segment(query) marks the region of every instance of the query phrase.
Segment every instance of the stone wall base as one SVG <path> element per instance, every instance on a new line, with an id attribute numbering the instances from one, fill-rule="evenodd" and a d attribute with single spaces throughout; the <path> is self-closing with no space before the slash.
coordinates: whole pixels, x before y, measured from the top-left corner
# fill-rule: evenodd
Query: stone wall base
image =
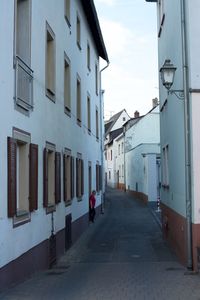
<path id="1" fill-rule="evenodd" d="M 65 253 L 66 231 L 64 227 L 63 229 L 56 233 L 53 239 L 49 238 L 31 249 L 16 259 L 10 262 L 6 265 L 0 268 L 0 291 L 7 288 L 12 284 L 21 282 L 25 280 L 31 276 L 35 273 L 39 271 L 44 270 L 49 268 L 51 264 L 50 262 L 51 260 L 50 256 L 55 255 L 55 261 L 62 255 Z M 81 235 L 88 227 L 89 223 L 89 218 L 88 213 L 71 223 L 71 231 L 70 236 L 72 245 L 76 241 Z M 96 207 L 96 216 L 98 217 L 101 211 L 101 206 Z M 53 243 L 50 243 L 50 240 L 53 241 Z"/>

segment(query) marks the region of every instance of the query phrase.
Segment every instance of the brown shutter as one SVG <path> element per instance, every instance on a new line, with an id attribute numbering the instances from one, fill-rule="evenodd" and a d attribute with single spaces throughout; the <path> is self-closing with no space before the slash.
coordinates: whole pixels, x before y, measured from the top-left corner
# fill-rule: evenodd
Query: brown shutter
<path id="1" fill-rule="evenodd" d="M 13 217 L 16 213 L 16 190 L 17 180 L 16 176 L 17 160 L 17 147 L 16 140 L 8 136 L 7 141 L 8 161 L 8 217 Z"/>
<path id="2" fill-rule="evenodd" d="M 76 197 L 79 197 L 79 187 L 78 189 L 79 185 L 79 184 L 78 180 L 79 178 L 78 171 L 78 166 L 79 160 L 80 159 L 76 158 Z"/>
<path id="3" fill-rule="evenodd" d="M 60 201 L 61 203 L 61 153 L 57 152 L 55 152 L 55 202 L 57 205 Z"/>
<path id="4" fill-rule="evenodd" d="M 38 145 L 34 144 L 30 144 L 29 161 L 29 209 L 31 212 L 38 209 Z"/>
<path id="5" fill-rule="evenodd" d="M 84 193 L 84 162 L 81 158 L 80 163 L 81 161 L 81 195 L 85 194 Z"/>
<path id="6" fill-rule="evenodd" d="M 102 167 L 103 166 L 99 165 L 99 190 L 102 190 Z"/>
<path id="7" fill-rule="evenodd" d="M 98 193 L 98 165 L 96 163 L 96 190 Z"/>
<path id="8" fill-rule="evenodd" d="M 67 199 L 67 175 L 66 164 L 66 160 L 67 158 L 65 154 L 63 156 L 63 198 L 65 202 Z"/>
<path id="9" fill-rule="evenodd" d="M 48 205 L 48 151 L 45 147 L 43 155 L 43 203 L 44 207 L 47 207 Z"/>
<path id="10" fill-rule="evenodd" d="M 71 199 L 73 199 L 74 195 L 74 157 L 71 156 Z"/>

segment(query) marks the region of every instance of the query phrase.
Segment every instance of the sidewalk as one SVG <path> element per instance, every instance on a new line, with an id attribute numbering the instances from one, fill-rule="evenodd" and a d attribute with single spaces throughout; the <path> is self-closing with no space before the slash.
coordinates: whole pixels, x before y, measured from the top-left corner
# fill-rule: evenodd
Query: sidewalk
<path id="1" fill-rule="evenodd" d="M 15 300 L 30 300 L 34 299 L 41 300 L 102 300 L 150 300 L 195 300 L 200 299 L 200 275 L 193 276 L 185 275 L 185 268 L 179 264 L 175 257 L 163 240 L 160 228 L 151 213 L 149 208 L 138 201 L 136 201 L 124 192 L 113 190 L 109 190 L 106 195 L 106 205 L 105 214 L 99 216 L 95 223 L 90 225 L 88 229 L 66 254 L 59 260 L 58 264 L 51 269 L 36 275 L 31 279 L 11 289 L 0 295 L 0 299 L 6 300 L 10 299 Z"/>

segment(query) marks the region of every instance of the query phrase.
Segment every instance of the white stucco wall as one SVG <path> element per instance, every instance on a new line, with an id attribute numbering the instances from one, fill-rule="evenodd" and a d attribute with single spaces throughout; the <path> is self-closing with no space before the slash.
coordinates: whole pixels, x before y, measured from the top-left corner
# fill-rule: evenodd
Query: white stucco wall
<path id="1" fill-rule="evenodd" d="M 130 118 L 126 111 L 127 110 L 123 110 L 121 114 L 117 120 L 112 128 L 112 132 L 113 131 L 117 129 L 122 127 L 124 123 L 126 123 Z"/>
<path id="2" fill-rule="evenodd" d="M 14 1 L 2 0 L 0 14 L 0 38 L 5 42 L 1 44 L 0 62 L 2 78 L 0 82 L 0 98 L 4 100 L 0 113 L 1 127 L 0 138 L 1 142 L 0 153 L 1 160 L 0 175 L 1 196 L 0 201 L 0 226 L 1 230 L 0 239 L 0 267 L 8 263 L 49 237 L 51 233 L 51 214 L 47 215 L 43 205 L 43 151 L 46 141 L 56 144 L 56 151 L 63 153 L 64 148 L 71 149 L 72 156 L 76 157 L 78 152 L 82 153 L 82 157 L 84 161 L 84 183 L 85 187 L 82 201 L 77 201 L 75 196 L 70 207 L 66 207 L 63 198 L 63 185 L 61 188 L 62 201 L 57 206 L 54 214 L 55 232 L 57 232 L 65 227 L 65 215 L 72 213 L 72 222 L 88 212 L 88 161 L 92 161 L 92 188 L 96 188 L 96 171 L 95 167 L 97 160 L 101 165 L 101 155 L 100 142 L 96 140 L 95 110 L 97 106 L 100 115 L 100 100 L 95 91 L 95 63 L 98 63 L 98 55 L 81 6 L 79 1 L 71 1 L 71 27 L 70 30 L 64 18 L 63 1 L 45 0 L 41 1 L 37 0 L 32 1 L 32 22 L 31 45 L 31 67 L 34 72 L 33 92 L 34 98 L 34 108 L 29 117 L 14 109 L 14 72 L 13 65 Z M 31 134 L 31 142 L 39 145 L 39 150 L 38 206 L 38 210 L 32 213 L 30 222 L 13 229 L 13 218 L 7 218 L 7 136 L 12 136 L 12 127 L 16 127 Z M 45 96 L 45 36 L 46 20 L 48 22 L 55 34 L 56 46 L 56 98 L 54 103 Z M 64 50 L 68 56 L 71 62 L 71 118 L 64 113 Z M 78 126 L 76 120 L 76 84 L 77 72 L 81 79 L 82 121 L 82 127 Z M 78 11 L 81 22 L 81 51 L 77 48 L 76 39 L 76 15 Z M 91 98 L 91 135 L 88 134 L 87 125 L 87 95 L 89 91 Z M 87 44 L 88 40 L 90 44 L 91 56 L 91 72 L 87 68 L 86 57 Z M 101 192 L 97 197 L 97 207 L 101 202 Z M 63 184 L 62 175 L 61 182 Z"/>
<path id="3" fill-rule="evenodd" d="M 163 164 L 162 150 L 167 144 L 169 148 L 169 188 L 161 188 L 161 201 L 182 215 L 185 216 L 185 188 L 184 190 L 185 182 L 184 169 L 185 161 L 184 138 L 184 106 L 183 101 L 179 100 L 175 95 L 167 95 L 167 90 L 162 86 L 161 79 L 159 85 L 160 96 L 159 94 L 161 113 L 160 112 L 161 150 L 162 166 Z M 163 23 L 158 45 L 159 59 L 159 70 L 166 59 L 170 59 L 173 64 L 177 67 L 174 82 L 172 89 L 183 90 L 182 73 L 182 58 L 181 35 L 181 26 L 180 1 L 174 1 L 170 0 L 165 2 L 164 7 L 165 18 Z M 167 98 L 166 104 L 164 104 Z"/>
<path id="4" fill-rule="evenodd" d="M 149 201 L 156 201 L 157 197 L 157 177 L 156 162 L 156 158 L 160 156 L 160 132 L 159 111 L 159 107 L 156 107 L 155 109 L 146 115 L 142 118 L 134 125 L 126 131 L 125 142 L 126 152 L 125 156 L 126 186 L 127 189 L 140 192 L 148 196 Z"/>

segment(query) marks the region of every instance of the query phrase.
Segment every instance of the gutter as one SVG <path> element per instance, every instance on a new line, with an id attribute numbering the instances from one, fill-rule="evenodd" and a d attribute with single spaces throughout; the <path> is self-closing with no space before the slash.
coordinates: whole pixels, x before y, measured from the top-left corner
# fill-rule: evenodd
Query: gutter
<path id="1" fill-rule="evenodd" d="M 188 51 L 187 46 L 188 44 L 186 26 L 186 13 L 185 0 L 181 0 L 181 25 L 182 39 L 183 73 L 183 79 L 184 101 L 184 118 L 185 150 L 185 181 L 186 203 L 186 211 L 187 233 L 187 267 L 189 271 L 193 269 L 192 246 L 192 213 L 191 209 L 192 201 L 191 178 L 191 146 L 190 123 L 190 94 L 189 87 L 188 64 Z"/>
<path id="2" fill-rule="evenodd" d="M 100 124 L 101 140 L 101 169 L 102 171 L 101 178 L 102 176 L 101 180 L 103 184 L 102 185 L 101 203 L 101 212 L 103 215 L 104 211 L 104 206 L 105 188 L 105 171 L 103 155 L 104 153 L 104 141 L 105 135 L 103 132 L 103 125 L 104 113 L 102 113 L 104 107 L 103 102 L 103 97 L 104 91 L 102 90 L 102 86 L 101 79 L 102 73 L 105 69 L 109 67 L 109 61 L 107 61 L 107 65 L 100 70 L 100 120 L 101 120 Z"/>

